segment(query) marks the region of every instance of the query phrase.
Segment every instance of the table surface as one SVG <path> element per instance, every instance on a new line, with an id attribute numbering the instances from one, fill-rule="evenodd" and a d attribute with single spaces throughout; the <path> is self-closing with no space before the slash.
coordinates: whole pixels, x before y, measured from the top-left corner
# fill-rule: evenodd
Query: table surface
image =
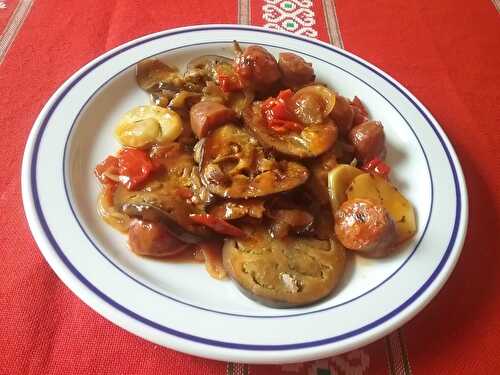
<path id="1" fill-rule="evenodd" d="M 274 374 L 494 374 L 500 367 L 500 301 L 497 297 L 500 274 L 497 270 L 500 257 L 498 214 L 500 210 L 500 158 L 496 147 L 500 142 L 500 0 L 409 0 L 404 2 L 396 0 L 249 0 L 119 1 L 0 0 L 0 113 L 2 166 L 0 178 L 0 374 Z M 383 69 L 412 91 L 432 112 L 453 143 L 463 167 L 469 193 L 470 216 L 466 242 L 456 269 L 441 292 L 417 317 L 389 336 L 363 348 L 339 356 L 301 364 L 268 366 L 227 363 L 197 358 L 155 345 L 126 332 L 95 313 L 63 285 L 46 263 L 32 238 L 23 212 L 20 188 L 20 168 L 24 145 L 35 118 L 54 90 L 82 65 L 115 46 L 142 35 L 174 27 L 207 23 L 242 23 L 288 30 L 326 41 L 355 53 Z"/>

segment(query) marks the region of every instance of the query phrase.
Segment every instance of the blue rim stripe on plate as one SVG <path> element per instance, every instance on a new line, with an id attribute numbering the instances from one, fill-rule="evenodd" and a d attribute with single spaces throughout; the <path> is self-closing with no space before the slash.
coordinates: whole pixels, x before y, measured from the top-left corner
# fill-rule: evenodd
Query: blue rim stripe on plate
<path id="1" fill-rule="evenodd" d="M 143 287 L 155 293 L 178 303 L 209 312 L 231 316 L 250 318 L 280 318 L 307 315 L 333 309 L 352 302 L 372 292 L 387 282 L 405 266 L 415 253 L 426 234 L 432 213 L 434 198 L 434 193 L 433 180 L 427 155 L 424 150 L 423 146 L 409 122 L 394 105 L 386 98 L 374 87 L 359 77 L 343 68 L 321 58 L 296 50 L 279 46 L 263 43 L 259 43 L 260 45 L 277 48 L 303 54 L 323 62 L 341 70 L 362 82 L 373 90 L 389 104 L 400 116 L 414 135 L 421 149 L 425 159 L 430 181 L 431 189 L 430 210 L 420 238 L 415 245 L 408 256 L 397 269 L 381 282 L 375 286 L 357 296 L 338 304 L 316 310 L 301 313 L 277 315 L 251 315 L 226 312 L 195 305 L 178 299 L 156 289 L 137 279 L 119 266 L 93 241 L 90 235 L 86 232 L 77 215 L 69 197 L 66 174 L 65 164 L 68 146 L 73 130 L 80 115 L 88 103 L 100 89 L 117 76 L 135 64 L 131 64 L 115 74 L 99 86 L 85 102 L 76 116 L 71 126 L 67 136 L 63 154 L 63 178 L 66 197 L 74 218 L 84 235 L 93 247 L 114 267 L 126 276 Z M 156 54 L 146 57 L 148 58 L 185 48 L 201 45 L 232 43 L 232 41 L 218 41 L 216 42 L 207 42 L 190 44 L 166 50 Z M 248 42 L 241 40 L 239 42 L 243 44 Z"/>
<path id="2" fill-rule="evenodd" d="M 443 139 L 428 116 L 414 100 L 389 79 L 371 67 L 353 57 L 332 47 L 310 40 L 269 30 L 263 30 L 246 27 L 221 26 L 205 27 L 161 33 L 146 39 L 140 40 L 114 52 L 91 65 L 63 90 L 52 106 L 48 110 L 45 118 L 42 122 L 34 144 L 31 171 L 31 185 L 35 210 L 39 217 L 40 223 L 47 238 L 62 261 L 77 278 L 94 293 L 106 302 L 121 312 L 138 321 L 163 332 L 191 341 L 218 347 L 248 350 L 284 350 L 308 348 L 320 346 L 347 339 L 370 330 L 384 323 L 412 304 L 429 286 L 437 277 L 449 258 L 456 241 L 461 221 L 461 192 L 456 169 L 449 151 Z M 373 72 L 386 81 L 407 98 L 425 119 L 439 140 L 448 159 L 452 172 L 456 195 L 456 201 L 455 220 L 450 240 L 441 260 L 437 267 L 423 285 L 409 298 L 398 307 L 384 316 L 358 329 L 336 336 L 320 340 L 284 345 L 253 345 L 227 342 L 209 339 L 184 333 L 154 322 L 139 315 L 119 304 L 103 293 L 93 285 L 71 264 L 62 251 L 51 232 L 41 210 L 36 183 L 36 169 L 41 136 L 54 110 L 62 99 L 80 79 L 82 75 L 87 73 L 103 62 L 126 50 L 134 47 L 145 42 L 171 35 L 202 31 L 204 30 L 245 30 L 255 32 L 274 34 L 284 36 L 313 44 L 339 54 L 358 63 Z"/>

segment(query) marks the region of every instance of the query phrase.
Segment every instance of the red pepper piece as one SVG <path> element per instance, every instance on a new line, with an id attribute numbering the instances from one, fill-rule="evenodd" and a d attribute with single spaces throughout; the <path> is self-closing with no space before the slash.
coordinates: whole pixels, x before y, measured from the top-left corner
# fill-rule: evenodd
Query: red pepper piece
<path id="1" fill-rule="evenodd" d="M 146 181 L 155 169 L 154 165 L 148 155 L 144 151 L 130 148 L 124 148 L 118 154 L 118 169 L 120 182 L 129 190 L 134 190 Z"/>
<path id="2" fill-rule="evenodd" d="M 385 162 L 378 158 L 374 158 L 362 166 L 361 169 L 367 171 L 365 172 L 374 173 L 379 175 L 382 177 L 387 179 L 389 175 L 391 170 L 390 166 L 385 163 Z"/>
<path id="3" fill-rule="evenodd" d="M 262 111 L 266 111 L 272 109 L 272 108 L 277 102 L 278 101 L 274 98 L 271 97 L 267 99 L 262 103 L 261 109 Z"/>
<path id="4" fill-rule="evenodd" d="M 286 105 L 283 101 L 279 101 L 273 108 L 274 116 L 275 119 L 292 121 L 293 117 L 293 116 Z"/>
<path id="5" fill-rule="evenodd" d="M 117 182 L 107 177 L 106 174 L 118 175 L 118 159 L 113 156 L 108 156 L 104 161 L 98 164 L 95 168 L 94 173 L 101 183 L 106 184 L 116 184 Z"/>
<path id="6" fill-rule="evenodd" d="M 293 131 L 301 131 L 304 127 L 294 120 L 294 116 L 288 108 L 286 102 L 293 94 L 292 90 L 289 89 L 280 91 L 276 98 L 269 98 L 263 102 L 261 108 L 263 116 L 266 118 L 268 126 L 276 132 L 280 134 L 284 134 Z"/>
<path id="7" fill-rule="evenodd" d="M 192 221 L 199 224 L 205 225 L 213 230 L 218 233 L 235 237 L 240 237 L 245 236 L 245 233 L 240 229 L 224 220 L 220 219 L 213 215 L 209 214 L 190 214 L 189 216 Z"/>

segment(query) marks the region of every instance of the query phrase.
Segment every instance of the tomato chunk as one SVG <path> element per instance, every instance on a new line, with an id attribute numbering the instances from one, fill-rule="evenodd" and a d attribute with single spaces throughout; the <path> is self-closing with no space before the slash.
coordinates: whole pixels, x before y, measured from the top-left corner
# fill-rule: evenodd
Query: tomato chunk
<path id="1" fill-rule="evenodd" d="M 118 169 L 120 182 L 129 190 L 134 190 L 148 179 L 152 172 L 155 168 L 150 158 L 144 151 L 130 148 L 124 148 L 118 154 Z"/>

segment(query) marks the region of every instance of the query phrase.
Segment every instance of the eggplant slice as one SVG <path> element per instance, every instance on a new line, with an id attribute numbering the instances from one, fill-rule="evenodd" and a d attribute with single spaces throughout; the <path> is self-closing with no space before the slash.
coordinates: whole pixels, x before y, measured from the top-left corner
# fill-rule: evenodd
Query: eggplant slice
<path id="1" fill-rule="evenodd" d="M 184 77 L 188 80 L 200 77 L 200 76 L 207 80 L 211 80 L 215 81 L 217 78 L 217 69 L 220 68 L 225 69 L 232 68 L 233 60 L 227 57 L 216 55 L 203 55 L 193 59 L 187 64 L 186 71 Z"/>
<path id="2" fill-rule="evenodd" d="M 344 272 L 346 257 L 344 247 L 338 242 L 334 240 L 318 240 L 313 238 L 288 236 L 282 239 L 273 239 L 264 227 L 246 227 L 247 238 L 241 239 L 226 239 L 223 248 L 223 263 L 226 270 L 247 297 L 269 306 L 283 308 L 307 305 L 316 302 L 329 295 L 338 283 Z"/>
<path id="3" fill-rule="evenodd" d="M 331 119 L 327 119 L 324 123 L 318 124 L 307 124 L 300 133 L 295 132 L 291 132 L 287 134 L 279 134 L 267 126 L 266 121 L 262 114 L 260 102 L 255 102 L 252 106 L 245 110 L 243 114 L 244 124 L 264 147 L 270 148 L 275 150 L 282 154 L 297 158 L 308 158 L 317 156 L 329 150 L 334 144 L 338 137 L 337 127 Z"/>
<path id="4" fill-rule="evenodd" d="M 254 137 L 250 135 L 246 129 L 229 124 L 216 129 L 208 136 L 203 144 L 201 159 L 201 180 L 210 192 L 224 198 L 253 198 L 290 190 L 304 183 L 308 177 L 308 169 L 298 163 L 284 160 L 278 162 L 271 153 L 267 152 L 262 148 Z"/>
<path id="5" fill-rule="evenodd" d="M 146 59 L 139 62 L 136 67 L 136 79 L 139 86 L 144 90 L 151 93 L 163 89 L 167 88 L 171 90 L 178 91 L 183 87 L 184 83 L 180 75 L 176 69 L 171 67 L 156 59 L 150 58 L 151 59 Z"/>

